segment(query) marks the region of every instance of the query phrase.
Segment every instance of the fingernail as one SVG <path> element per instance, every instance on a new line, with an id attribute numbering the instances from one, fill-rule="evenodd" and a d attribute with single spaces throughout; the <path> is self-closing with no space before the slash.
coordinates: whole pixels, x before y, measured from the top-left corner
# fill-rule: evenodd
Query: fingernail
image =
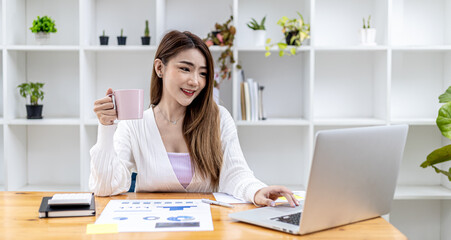
<path id="1" fill-rule="evenodd" d="M 270 204 L 271 207 L 274 207 L 275 206 L 275 202 L 273 200 Z"/>

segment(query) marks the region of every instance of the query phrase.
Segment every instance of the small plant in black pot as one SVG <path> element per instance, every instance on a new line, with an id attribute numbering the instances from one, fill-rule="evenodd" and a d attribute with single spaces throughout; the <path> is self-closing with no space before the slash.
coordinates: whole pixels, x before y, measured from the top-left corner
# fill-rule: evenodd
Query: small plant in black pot
<path id="1" fill-rule="evenodd" d="M 27 113 L 27 119 L 42 119 L 42 113 L 43 105 L 38 105 L 38 100 L 43 100 L 44 98 L 44 93 L 41 89 L 43 88 L 44 84 L 44 83 L 35 82 L 37 83 L 28 82 L 30 83 L 24 83 L 17 86 L 19 88 L 20 94 L 23 97 L 27 99 L 28 95 L 31 103 L 26 105 Z"/>
<path id="2" fill-rule="evenodd" d="M 105 34 L 105 30 L 103 30 L 103 35 L 98 37 L 100 38 L 100 45 L 108 45 L 109 36 L 106 36 Z"/>
<path id="3" fill-rule="evenodd" d="M 142 43 L 142 45 L 150 45 L 150 39 L 151 39 L 150 37 L 148 24 L 148 20 L 146 20 L 145 23 L 145 28 L 144 35 L 145 36 L 141 37 Z"/>
<path id="4" fill-rule="evenodd" d="M 124 36 L 123 35 L 123 29 L 121 29 L 121 35 L 117 37 L 118 43 L 118 45 L 126 45 L 126 38 L 128 37 Z"/>

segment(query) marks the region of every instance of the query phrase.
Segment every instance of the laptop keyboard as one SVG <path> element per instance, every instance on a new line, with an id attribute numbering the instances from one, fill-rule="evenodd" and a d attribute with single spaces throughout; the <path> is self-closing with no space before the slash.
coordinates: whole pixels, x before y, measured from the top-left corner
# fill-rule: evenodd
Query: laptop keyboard
<path id="1" fill-rule="evenodd" d="M 286 215 L 278 217 L 271 218 L 271 220 L 273 220 L 287 223 L 295 225 L 299 225 L 300 222 L 301 212 L 297 212 L 299 213 L 289 214 L 291 215 Z"/>

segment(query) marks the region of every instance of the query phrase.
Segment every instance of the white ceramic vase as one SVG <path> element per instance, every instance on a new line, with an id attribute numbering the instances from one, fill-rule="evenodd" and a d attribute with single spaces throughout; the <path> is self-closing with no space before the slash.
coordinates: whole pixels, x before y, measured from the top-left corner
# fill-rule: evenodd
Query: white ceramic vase
<path id="1" fill-rule="evenodd" d="M 48 44 L 50 36 L 50 33 L 42 32 L 37 32 L 39 33 L 35 33 L 35 39 L 36 41 L 39 45 Z"/>
<path id="2" fill-rule="evenodd" d="M 361 45 L 372 46 L 372 45 L 376 45 L 376 29 L 374 28 L 370 28 L 368 29 L 360 29 L 360 37 Z"/>
<path id="3" fill-rule="evenodd" d="M 255 46 L 265 46 L 266 38 L 266 30 L 254 30 L 253 33 L 253 38 Z"/>
<path id="4" fill-rule="evenodd" d="M 367 29 L 366 30 L 366 44 L 369 45 L 376 45 L 376 29 L 374 28 L 369 28 Z"/>
<path id="5" fill-rule="evenodd" d="M 362 29 L 364 28 L 360 29 L 360 39 L 361 45 L 365 45 L 367 41 L 366 39 L 367 39 L 366 29 Z"/>

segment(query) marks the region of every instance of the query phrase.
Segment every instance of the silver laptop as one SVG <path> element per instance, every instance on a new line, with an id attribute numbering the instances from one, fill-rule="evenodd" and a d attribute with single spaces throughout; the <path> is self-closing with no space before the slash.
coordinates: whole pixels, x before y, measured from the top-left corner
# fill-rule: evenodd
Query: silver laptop
<path id="1" fill-rule="evenodd" d="M 316 142 L 305 200 L 300 206 L 293 208 L 287 204 L 274 207 L 265 207 L 228 214 L 233 219 L 294 234 L 305 234 L 380 216 L 389 213 L 396 185 L 400 165 L 408 132 L 408 125 L 396 125 L 394 126 L 382 126 L 319 131 L 316 135 Z"/>

